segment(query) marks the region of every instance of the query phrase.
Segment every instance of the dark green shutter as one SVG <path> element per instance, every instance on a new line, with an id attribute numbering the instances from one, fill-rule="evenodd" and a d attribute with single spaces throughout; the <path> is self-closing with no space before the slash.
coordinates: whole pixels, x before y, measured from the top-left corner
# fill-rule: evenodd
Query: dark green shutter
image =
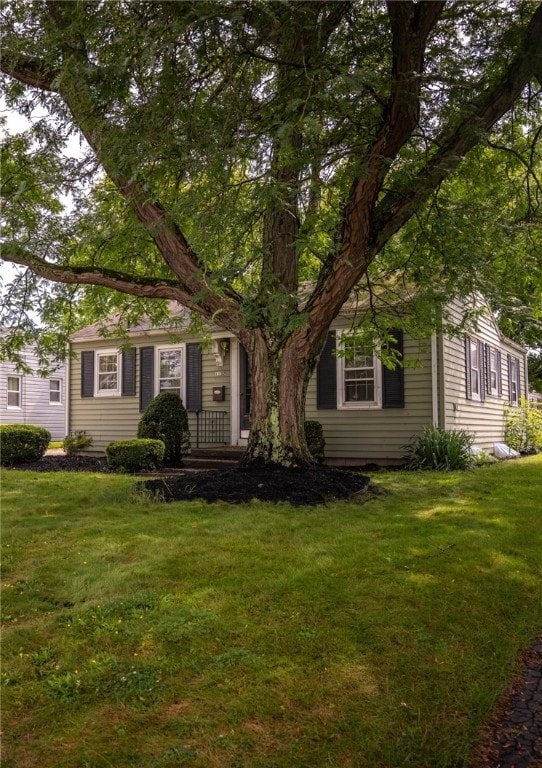
<path id="1" fill-rule="evenodd" d="M 336 335 L 334 331 L 329 332 L 317 368 L 317 409 L 337 409 L 337 379 L 336 366 L 337 362 L 335 354 L 336 342 Z"/>
<path id="2" fill-rule="evenodd" d="M 122 352 L 122 396 L 136 396 L 136 351 L 134 347 L 130 349 Z"/>
<path id="3" fill-rule="evenodd" d="M 467 399 L 472 399 L 471 367 L 471 349 L 470 338 L 467 334 L 465 337 L 465 354 L 466 376 L 466 395 Z"/>
<path id="4" fill-rule="evenodd" d="M 201 410 L 202 402 L 202 357 L 200 345 L 197 343 L 190 343 L 186 345 L 186 411 L 197 412 Z"/>
<path id="5" fill-rule="evenodd" d="M 390 345 L 390 349 L 396 353 L 399 361 L 391 370 L 382 364 L 382 408 L 404 408 L 404 370 L 402 365 L 403 353 L 403 332 L 398 329 L 390 330 L 391 335 L 395 338 L 395 342 Z"/>
<path id="6" fill-rule="evenodd" d="M 140 412 L 144 412 L 150 403 L 154 398 L 154 347 L 140 347 Z"/>
<path id="7" fill-rule="evenodd" d="M 94 351 L 85 351 L 81 353 L 81 397 L 94 397 L 94 360 L 95 358 Z"/>

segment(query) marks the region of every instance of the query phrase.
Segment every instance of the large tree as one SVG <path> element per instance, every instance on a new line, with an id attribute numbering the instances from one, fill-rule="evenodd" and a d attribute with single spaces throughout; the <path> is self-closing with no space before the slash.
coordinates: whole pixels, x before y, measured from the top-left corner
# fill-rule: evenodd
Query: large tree
<path id="1" fill-rule="evenodd" d="M 302 429 L 306 388 L 331 324 L 357 287 L 369 292 L 375 276 L 401 274 L 439 300 L 483 283 L 487 259 L 473 252 L 464 257 L 449 238 L 450 252 L 440 257 L 414 234 L 413 221 L 438 233 L 439 206 L 458 215 L 450 189 L 463 158 L 483 146 L 509 149 L 532 188 L 540 127 L 540 82 L 542 78 L 542 4 L 528 0 L 458 2 L 411 0 L 348 2 L 157 2 L 13 1 L 3 6 L 3 70 L 9 106 L 29 116 L 44 111 L 31 133 L 8 140 L 8 188 L 3 259 L 30 268 L 32 275 L 69 286 L 94 285 L 135 297 L 178 301 L 199 317 L 235 334 L 248 351 L 253 377 L 251 433 L 246 459 L 289 465 L 309 460 Z M 62 154 L 69 136 L 80 134 L 85 156 Z M 67 211 L 59 212 L 58 192 L 71 194 Z M 532 234 L 530 211 L 522 217 L 527 240 Z"/>

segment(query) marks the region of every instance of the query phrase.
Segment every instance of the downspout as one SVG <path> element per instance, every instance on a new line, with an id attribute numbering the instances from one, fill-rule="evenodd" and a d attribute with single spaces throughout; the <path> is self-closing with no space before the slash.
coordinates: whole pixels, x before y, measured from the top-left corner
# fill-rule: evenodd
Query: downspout
<path id="1" fill-rule="evenodd" d="M 439 427 L 439 419 L 438 378 L 438 368 L 437 345 L 437 337 L 434 332 L 431 337 L 431 380 L 432 402 L 432 422 L 435 427 Z"/>
<path id="2" fill-rule="evenodd" d="M 71 346 L 68 341 L 68 353 L 65 362 L 65 413 L 65 423 L 64 434 L 66 438 L 70 433 L 70 421 L 71 423 L 70 412 L 71 402 L 70 397 L 71 383 L 70 378 L 71 374 L 70 365 L 70 358 Z"/>

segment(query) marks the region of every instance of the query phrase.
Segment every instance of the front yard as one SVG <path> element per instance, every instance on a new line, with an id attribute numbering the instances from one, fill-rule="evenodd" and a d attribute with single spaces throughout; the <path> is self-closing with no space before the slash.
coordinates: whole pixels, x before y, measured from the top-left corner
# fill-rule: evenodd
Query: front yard
<path id="1" fill-rule="evenodd" d="M 373 478 L 380 491 L 369 498 L 317 507 L 295 507 L 257 502 L 236 506 L 190 502 L 161 504 L 132 495 L 133 479 L 127 476 L 2 471 L 3 542 L 3 768 L 320 768 L 458 768 L 466 766 L 482 725 L 517 668 L 517 658 L 542 628 L 542 455 L 463 473 L 378 473 Z"/>

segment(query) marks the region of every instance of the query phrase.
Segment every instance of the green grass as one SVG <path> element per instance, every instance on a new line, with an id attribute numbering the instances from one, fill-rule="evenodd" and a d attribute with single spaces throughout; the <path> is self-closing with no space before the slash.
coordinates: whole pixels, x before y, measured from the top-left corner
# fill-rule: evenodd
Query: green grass
<path id="1" fill-rule="evenodd" d="M 482 724 L 518 667 L 518 656 L 542 627 L 542 460 L 541 456 L 460 473 L 378 473 L 373 479 L 382 492 L 366 500 L 312 508 L 256 503 L 240 506 L 194 502 L 163 505 L 132 496 L 133 478 L 124 476 L 6 471 L 2 473 L 3 539 L 3 768 L 318 768 L 458 768 L 466 765 Z"/>

